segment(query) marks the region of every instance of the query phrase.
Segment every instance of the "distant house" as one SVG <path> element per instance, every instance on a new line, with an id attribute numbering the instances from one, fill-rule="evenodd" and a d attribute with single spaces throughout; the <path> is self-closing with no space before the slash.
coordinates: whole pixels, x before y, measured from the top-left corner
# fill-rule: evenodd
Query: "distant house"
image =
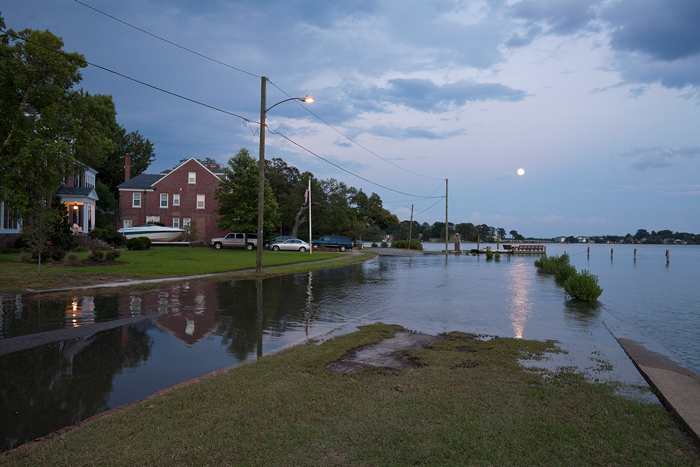
<path id="1" fill-rule="evenodd" d="M 59 189 L 57 193 L 63 203 L 67 205 L 72 226 L 73 225 L 74 233 L 88 233 L 95 227 L 96 217 L 96 204 L 99 199 L 95 191 L 95 187 L 97 171 L 88 167 L 84 172 L 77 173 L 67 178 L 65 182 Z"/>
<path id="2" fill-rule="evenodd" d="M 217 204 L 215 193 L 224 172 L 216 167 L 205 167 L 196 158 L 191 158 L 172 170 L 167 170 L 157 174 L 142 174 L 130 179 L 130 161 L 127 156 L 125 170 L 125 182 L 119 185 L 120 227 L 130 227 L 159 221 L 169 227 L 184 228 L 192 222 L 196 225 L 199 240 L 205 242 L 213 237 L 222 236 L 227 232 L 215 227 L 219 217 L 216 212 Z"/>
<path id="3" fill-rule="evenodd" d="M 576 238 L 579 243 L 588 243 L 590 242 L 590 238 L 589 237 L 580 236 Z"/>
<path id="4" fill-rule="evenodd" d="M 96 177 L 97 171 L 87 167 L 84 171 L 76 173 L 66 178 L 59 188 L 56 193 L 68 209 L 68 213 L 75 234 L 87 233 L 95 227 L 96 217 L 96 204 L 99 199 L 95 190 Z M 2 220 L 0 227 L 0 246 L 11 246 L 19 235 L 22 224 L 21 220 L 13 218 L 5 203 L 0 202 L 0 216 Z"/>
<path id="5" fill-rule="evenodd" d="M 559 243 L 563 243 L 565 242 L 567 237 L 564 236 L 554 237 L 554 242 Z"/>

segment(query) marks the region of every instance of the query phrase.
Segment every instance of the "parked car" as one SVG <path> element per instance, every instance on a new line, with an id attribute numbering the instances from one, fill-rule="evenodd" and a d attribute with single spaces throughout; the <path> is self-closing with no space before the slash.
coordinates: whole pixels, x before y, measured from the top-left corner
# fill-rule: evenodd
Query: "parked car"
<path id="1" fill-rule="evenodd" d="M 295 251 L 304 252 L 310 250 L 310 245 L 302 240 L 295 238 L 290 238 L 281 242 L 272 243 L 269 248 L 273 251 Z"/>
<path id="2" fill-rule="evenodd" d="M 329 248 L 338 248 L 342 252 L 353 248 L 353 244 L 351 238 L 346 236 L 328 235 L 324 235 L 318 239 L 311 242 L 314 248 L 324 247 Z"/>
<path id="3" fill-rule="evenodd" d="M 211 239 L 210 243 L 215 249 L 228 248 L 245 248 L 248 250 L 254 250 L 257 246 L 257 234 L 253 233 L 247 234 L 247 242 L 243 233 L 229 233 L 224 237 Z"/>
<path id="4" fill-rule="evenodd" d="M 271 240 L 268 240 L 263 243 L 264 248 L 268 248 L 274 243 L 281 243 L 285 241 L 285 240 L 292 239 L 296 238 L 297 237 L 289 236 L 278 236 Z"/>

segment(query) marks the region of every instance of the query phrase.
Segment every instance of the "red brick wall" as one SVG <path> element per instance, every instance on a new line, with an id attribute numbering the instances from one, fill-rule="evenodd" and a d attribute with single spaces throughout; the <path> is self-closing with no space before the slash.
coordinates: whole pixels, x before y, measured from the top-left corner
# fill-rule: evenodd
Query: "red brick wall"
<path id="1" fill-rule="evenodd" d="M 169 227 L 173 226 L 173 218 L 179 218 L 181 229 L 185 218 L 189 218 L 196 223 L 199 241 L 208 243 L 211 238 L 225 235 L 226 232 L 216 228 L 216 222 L 219 217 L 216 212 L 217 206 L 215 191 L 219 184 L 219 179 L 197 161 L 191 159 L 155 183 L 155 191 L 142 192 L 142 208 L 132 208 L 132 191 L 124 191 L 120 193 L 121 227 L 125 219 L 131 219 L 134 226 L 145 223 L 147 216 L 159 216 L 162 223 Z M 160 194 L 168 194 L 168 208 L 160 208 Z M 205 209 L 197 209 L 197 194 L 205 196 Z M 188 178 L 190 172 L 196 172 L 196 184 L 189 184 Z M 180 206 L 173 206 L 173 194 L 180 194 Z"/>

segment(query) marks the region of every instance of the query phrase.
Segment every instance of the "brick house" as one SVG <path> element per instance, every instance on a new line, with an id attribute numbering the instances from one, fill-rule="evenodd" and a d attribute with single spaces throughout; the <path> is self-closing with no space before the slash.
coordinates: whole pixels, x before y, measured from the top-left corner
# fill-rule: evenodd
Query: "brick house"
<path id="1" fill-rule="evenodd" d="M 191 158 L 174 169 L 164 171 L 159 174 L 142 174 L 130 179 L 130 158 L 126 156 L 125 171 L 125 182 L 118 186 L 121 223 L 120 228 L 142 225 L 151 222 L 160 222 L 169 227 L 183 228 L 194 221 L 198 232 L 198 239 L 203 242 L 208 242 L 210 238 L 226 235 L 226 233 L 215 226 L 219 217 L 216 212 L 217 204 L 215 193 L 224 171 L 215 167 L 205 167 L 196 158 Z"/>

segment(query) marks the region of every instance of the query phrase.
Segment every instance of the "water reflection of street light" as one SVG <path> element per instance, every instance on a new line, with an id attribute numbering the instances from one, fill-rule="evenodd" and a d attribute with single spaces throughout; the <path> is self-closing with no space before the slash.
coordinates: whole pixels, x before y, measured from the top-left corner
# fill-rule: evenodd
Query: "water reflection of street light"
<path id="1" fill-rule="evenodd" d="M 311 103 L 315 100 L 309 96 L 301 98 L 291 98 L 280 101 L 268 108 L 266 106 L 266 83 L 267 79 L 264 75 L 261 79 L 261 105 L 260 128 L 259 165 L 258 221 L 257 230 L 257 247 L 256 272 L 262 272 L 263 233 L 264 194 L 265 137 L 266 115 L 269 110 L 278 105 L 284 102 L 295 100 Z"/>

